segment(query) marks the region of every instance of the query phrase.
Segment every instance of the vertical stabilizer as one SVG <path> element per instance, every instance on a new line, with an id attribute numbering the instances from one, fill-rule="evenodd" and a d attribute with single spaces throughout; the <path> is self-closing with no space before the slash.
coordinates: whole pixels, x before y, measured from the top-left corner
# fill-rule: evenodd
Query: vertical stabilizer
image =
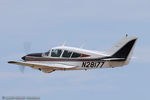
<path id="1" fill-rule="evenodd" d="M 131 58 L 135 44 L 137 40 L 137 37 L 125 36 L 127 37 L 124 37 L 114 46 L 107 52 L 111 57 L 112 58 L 124 58 L 126 60 L 126 64 L 128 64 Z"/>

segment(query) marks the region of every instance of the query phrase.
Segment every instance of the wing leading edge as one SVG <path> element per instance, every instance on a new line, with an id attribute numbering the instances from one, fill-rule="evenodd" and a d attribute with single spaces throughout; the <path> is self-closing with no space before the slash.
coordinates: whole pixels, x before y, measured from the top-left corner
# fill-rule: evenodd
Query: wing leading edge
<path id="1" fill-rule="evenodd" d="M 40 70 L 45 73 L 50 73 L 56 70 L 75 70 L 76 68 L 77 67 L 68 65 L 60 64 L 46 64 L 40 63 L 26 62 L 13 61 L 9 61 L 8 63 L 13 64 L 25 66 L 28 66 L 32 68 Z"/>

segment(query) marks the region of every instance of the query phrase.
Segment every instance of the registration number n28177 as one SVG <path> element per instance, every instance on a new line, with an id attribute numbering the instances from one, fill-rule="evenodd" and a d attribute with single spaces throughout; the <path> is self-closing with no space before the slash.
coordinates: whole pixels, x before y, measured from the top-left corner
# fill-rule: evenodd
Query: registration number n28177
<path id="1" fill-rule="evenodd" d="M 102 67 L 104 64 L 104 62 L 83 62 L 82 65 L 82 67 L 91 68 L 102 68 Z"/>

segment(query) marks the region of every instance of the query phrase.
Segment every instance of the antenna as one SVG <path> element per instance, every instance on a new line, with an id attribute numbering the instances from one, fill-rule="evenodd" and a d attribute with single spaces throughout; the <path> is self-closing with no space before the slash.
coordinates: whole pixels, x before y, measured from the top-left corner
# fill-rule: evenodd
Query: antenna
<path id="1" fill-rule="evenodd" d="M 64 43 L 63 42 L 62 46 L 65 46 L 66 42 L 65 40 Z"/>

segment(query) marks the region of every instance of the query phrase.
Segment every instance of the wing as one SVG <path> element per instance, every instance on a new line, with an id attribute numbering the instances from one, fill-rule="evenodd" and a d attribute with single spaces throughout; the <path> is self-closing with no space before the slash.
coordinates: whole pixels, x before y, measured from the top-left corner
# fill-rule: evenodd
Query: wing
<path id="1" fill-rule="evenodd" d="M 25 66 L 28 66 L 35 69 L 41 70 L 41 71 L 46 73 L 50 73 L 56 70 L 75 70 L 76 68 L 77 67 L 68 65 L 60 64 L 46 64 L 42 63 L 28 62 L 20 62 L 14 61 L 10 61 L 7 63 L 13 64 Z"/>

